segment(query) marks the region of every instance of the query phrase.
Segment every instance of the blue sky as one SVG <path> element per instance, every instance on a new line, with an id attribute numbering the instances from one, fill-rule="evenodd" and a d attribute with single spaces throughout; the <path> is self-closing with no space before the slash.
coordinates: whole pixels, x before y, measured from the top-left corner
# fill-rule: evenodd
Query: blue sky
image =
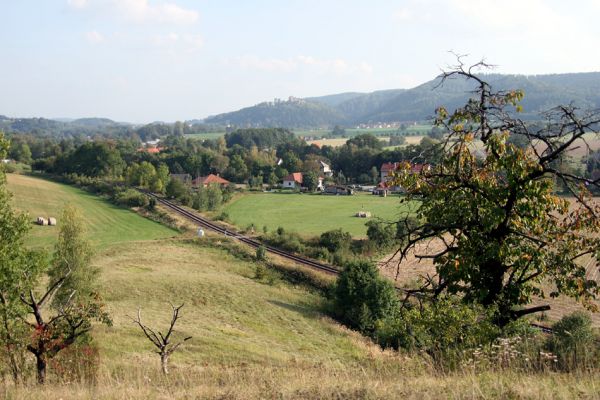
<path id="1" fill-rule="evenodd" d="M 444 67 L 454 61 L 448 50 L 469 54 L 473 62 L 481 58 L 498 65 L 497 72 L 530 74 L 599 71 L 600 0 L 558 1 L 530 0 L 410 0 L 330 1 L 120 0 L 0 0 L 0 89 L 0 114 L 12 116 L 73 117 L 96 116 L 131 122 L 170 121 L 200 118 L 276 98 L 316 96 L 341 92 L 413 87 L 434 77 Z"/>

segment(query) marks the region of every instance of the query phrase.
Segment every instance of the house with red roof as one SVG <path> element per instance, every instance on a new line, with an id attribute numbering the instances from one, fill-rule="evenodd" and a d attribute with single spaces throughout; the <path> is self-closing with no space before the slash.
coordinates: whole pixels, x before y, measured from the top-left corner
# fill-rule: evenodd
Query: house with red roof
<path id="1" fill-rule="evenodd" d="M 303 176 L 301 172 L 295 172 L 283 178 L 282 188 L 294 189 L 298 188 L 298 189 L 302 187 L 303 180 Z"/>
<path id="2" fill-rule="evenodd" d="M 230 182 L 227 180 L 222 178 L 218 175 L 210 174 L 210 175 L 203 177 L 197 177 L 196 179 L 192 180 L 192 186 L 197 187 L 201 186 L 206 187 L 211 184 L 216 184 L 221 186 L 222 187 L 227 186 Z"/>
<path id="3" fill-rule="evenodd" d="M 285 189 L 299 189 L 303 187 L 303 174 L 300 172 L 295 172 L 283 178 L 283 182 L 281 187 Z M 323 190 L 324 188 L 323 183 L 324 177 L 320 176 L 318 178 L 317 190 Z"/>

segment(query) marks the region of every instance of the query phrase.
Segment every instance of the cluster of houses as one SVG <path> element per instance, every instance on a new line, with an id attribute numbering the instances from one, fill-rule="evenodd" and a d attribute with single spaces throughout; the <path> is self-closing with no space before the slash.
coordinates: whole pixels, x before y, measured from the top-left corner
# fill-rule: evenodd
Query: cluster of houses
<path id="1" fill-rule="evenodd" d="M 383 164 L 380 169 L 380 183 L 374 187 L 365 187 L 362 189 L 370 191 L 375 195 L 386 196 L 387 194 L 401 192 L 402 188 L 392 182 L 392 173 L 398 169 L 401 163 L 399 162 L 393 163 L 389 162 Z M 324 185 L 325 179 L 333 176 L 333 172 L 327 163 L 320 161 L 317 189 L 323 194 L 336 195 L 351 195 L 354 193 L 353 188 L 342 185 Z M 176 179 L 192 187 L 205 187 L 214 184 L 224 187 L 231 183 L 227 180 L 214 174 L 193 179 L 190 174 L 171 174 L 171 178 Z M 283 178 L 281 185 L 281 189 L 300 190 L 306 190 L 304 184 L 304 175 L 300 172 L 294 172 Z M 430 170 L 430 164 L 411 164 L 411 173 L 419 174 Z"/>

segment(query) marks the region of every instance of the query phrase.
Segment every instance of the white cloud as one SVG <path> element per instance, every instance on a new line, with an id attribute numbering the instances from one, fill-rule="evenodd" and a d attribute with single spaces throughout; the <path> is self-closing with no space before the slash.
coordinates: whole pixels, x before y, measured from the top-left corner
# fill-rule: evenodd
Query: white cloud
<path id="1" fill-rule="evenodd" d="M 394 12 L 392 16 L 394 20 L 399 21 L 407 21 L 412 19 L 413 15 L 411 11 L 405 8 L 398 10 Z"/>
<path id="2" fill-rule="evenodd" d="M 164 35 L 156 35 L 153 39 L 153 43 L 157 46 L 166 47 L 172 50 L 184 50 L 190 52 L 200 49 L 203 45 L 203 39 L 201 35 L 193 34 L 180 34 L 172 32 Z"/>
<path id="3" fill-rule="evenodd" d="M 87 5 L 87 0 L 67 0 L 68 5 L 74 8 L 79 9 L 85 8 Z"/>
<path id="4" fill-rule="evenodd" d="M 105 39 L 103 35 L 97 31 L 93 30 L 95 31 L 90 31 L 85 33 L 86 40 L 91 43 L 95 44 L 103 42 Z"/>
<path id="5" fill-rule="evenodd" d="M 154 22 L 180 24 L 190 24 L 195 23 L 199 17 L 198 11 L 183 8 L 173 3 L 167 2 L 163 2 L 155 4 L 151 4 L 148 0 L 113 0 L 112 2 L 120 16 L 136 22 Z"/>
<path id="6" fill-rule="evenodd" d="M 227 63 L 238 66 L 245 69 L 251 69 L 269 72 L 295 72 L 303 69 L 311 72 L 325 74 L 344 75 L 356 73 L 371 74 L 373 70 L 372 66 L 366 62 L 360 62 L 356 64 L 351 63 L 343 59 L 320 59 L 310 56 L 300 55 L 288 58 L 262 58 L 251 55 L 241 56 L 227 61 Z"/>
<path id="7" fill-rule="evenodd" d="M 73 8 L 81 10 L 85 9 L 92 12 L 104 13 L 129 22 L 144 23 L 159 23 L 181 25 L 188 25 L 196 23 L 199 18 L 199 14 L 196 10 L 184 8 L 170 1 L 130 0 L 67 0 L 68 4 Z"/>

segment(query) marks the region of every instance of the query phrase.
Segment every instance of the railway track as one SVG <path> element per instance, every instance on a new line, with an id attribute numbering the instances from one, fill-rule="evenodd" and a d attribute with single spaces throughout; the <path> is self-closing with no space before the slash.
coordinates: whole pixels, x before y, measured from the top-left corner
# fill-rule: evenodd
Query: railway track
<path id="1" fill-rule="evenodd" d="M 152 197 L 158 202 L 168 208 L 178 213 L 201 226 L 228 237 L 230 237 L 255 248 L 262 246 L 269 252 L 302 265 L 307 266 L 333 275 L 337 275 L 341 272 L 334 267 L 306 258 L 298 256 L 271 246 L 266 245 L 259 241 L 252 239 L 237 232 L 229 230 L 211 221 L 187 210 L 167 200 L 160 197 L 153 193 L 146 191 L 142 192 Z M 554 334 L 552 329 L 543 325 L 532 323 L 531 326 L 547 334 Z M 407 290 L 396 286 L 396 291 L 407 294 Z"/>
<path id="2" fill-rule="evenodd" d="M 298 256 L 288 252 L 266 245 L 259 241 L 252 239 L 237 232 L 229 230 L 209 220 L 187 210 L 150 192 L 143 192 L 154 198 L 158 202 L 164 206 L 182 215 L 192 221 L 203 227 L 237 240 L 254 248 L 262 246 L 269 252 L 303 265 L 331 274 L 339 275 L 339 270 L 333 267 L 313 260 Z"/>

